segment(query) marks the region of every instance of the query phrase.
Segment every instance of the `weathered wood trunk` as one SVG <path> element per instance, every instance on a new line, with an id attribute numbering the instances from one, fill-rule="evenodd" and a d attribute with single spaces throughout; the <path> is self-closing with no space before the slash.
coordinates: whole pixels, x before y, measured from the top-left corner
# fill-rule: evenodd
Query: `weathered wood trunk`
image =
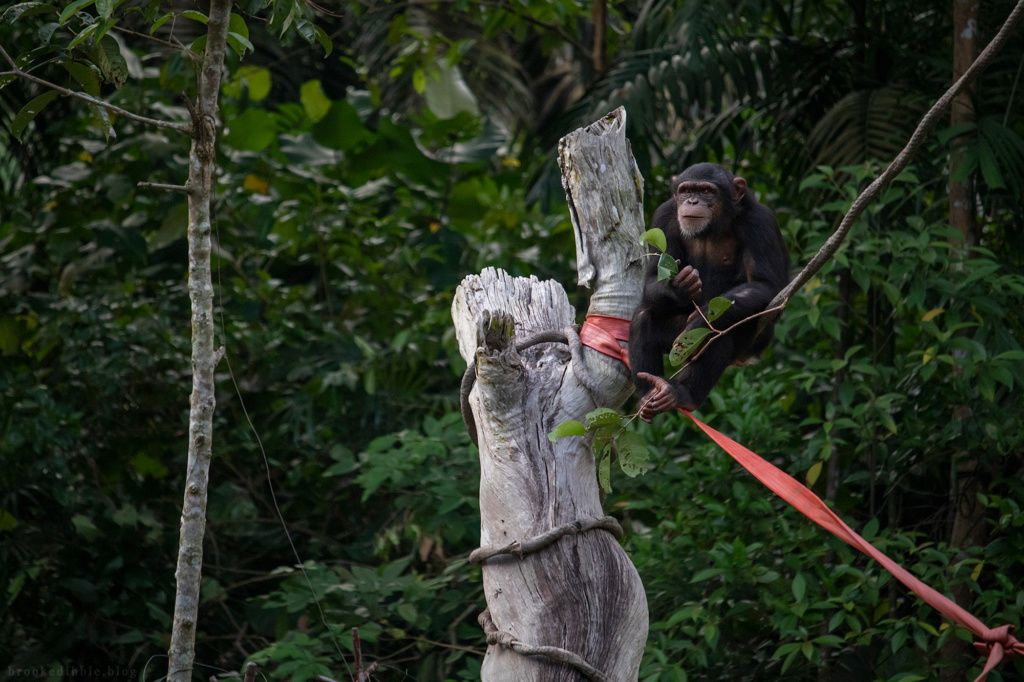
<path id="1" fill-rule="evenodd" d="M 560 283 L 512 277 L 501 271 L 489 269 L 462 282 L 453 301 L 453 314 L 462 357 L 476 366 L 477 378 L 470 399 L 479 439 L 481 470 L 480 502 L 482 546 L 489 547 L 527 540 L 556 527 L 603 515 L 593 456 L 588 437 L 566 437 L 553 444 L 547 436 L 561 422 L 581 419 L 597 407 L 619 407 L 632 392 L 629 373 L 622 362 L 576 343 L 575 313 Z M 489 559 L 483 566 L 484 589 L 491 619 L 502 637 L 536 647 L 557 647 L 577 655 L 612 681 L 636 680 L 648 630 L 647 600 L 639 576 L 612 533 L 595 529 L 564 537 L 539 552 L 522 557 L 506 555 Z M 564 138 L 560 144 L 560 161 L 576 234 L 579 280 L 594 291 L 588 313 L 629 318 L 640 299 L 644 256 L 639 240 L 643 229 L 642 200 L 643 182 L 625 139 L 625 113 L 622 109 Z M 485 681 L 586 680 L 577 667 L 542 656 L 525 656 L 502 644 L 490 645 L 481 674 Z M 517 353 L 516 343 L 543 331 L 565 331 L 570 343 L 541 343 Z"/>

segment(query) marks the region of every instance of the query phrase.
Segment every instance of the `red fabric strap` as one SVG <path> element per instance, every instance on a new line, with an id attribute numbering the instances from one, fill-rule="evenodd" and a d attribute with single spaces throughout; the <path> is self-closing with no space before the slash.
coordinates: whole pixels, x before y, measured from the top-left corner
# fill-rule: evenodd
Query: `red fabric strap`
<path id="1" fill-rule="evenodd" d="M 736 461 L 770 489 L 811 520 L 878 562 L 895 577 L 948 619 L 969 630 L 982 640 L 974 644 L 977 650 L 988 657 L 985 666 L 975 682 L 984 682 L 989 672 L 1004 658 L 1011 658 L 1017 654 L 1024 654 L 1024 644 L 1013 637 L 1013 625 L 1004 625 L 992 630 L 953 601 L 924 583 L 861 537 L 842 521 L 826 504 L 804 485 L 748 449 L 700 421 L 690 413 L 679 409 Z M 628 365 L 628 352 L 619 347 L 615 339 L 628 340 L 629 320 L 605 316 L 589 315 L 580 335 L 583 343 L 607 355 L 619 358 Z"/>
<path id="2" fill-rule="evenodd" d="M 811 520 L 878 562 L 895 577 L 948 619 L 968 629 L 983 641 L 974 644 L 981 654 L 988 654 L 988 660 L 976 682 L 982 682 L 990 671 L 1005 657 L 1024 653 L 1024 645 L 1012 635 L 1013 625 L 1006 625 L 993 629 L 986 627 L 981 621 L 951 600 L 924 583 L 861 537 L 848 526 L 810 490 L 788 475 L 743 446 L 703 423 L 688 412 L 679 409 L 732 457 L 760 481 Z"/>
<path id="3" fill-rule="evenodd" d="M 601 353 L 620 360 L 629 367 L 628 350 L 622 348 L 617 341 L 628 341 L 630 320 L 617 317 L 591 314 L 586 316 L 585 322 L 580 333 L 580 338 L 583 345 L 590 347 Z"/>

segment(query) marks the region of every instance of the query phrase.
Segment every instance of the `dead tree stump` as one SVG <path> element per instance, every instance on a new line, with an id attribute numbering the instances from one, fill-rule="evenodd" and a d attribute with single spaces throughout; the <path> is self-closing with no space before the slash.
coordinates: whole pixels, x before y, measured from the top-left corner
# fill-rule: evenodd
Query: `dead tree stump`
<path id="1" fill-rule="evenodd" d="M 644 590 L 637 573 L 613 533 L 592 522 L 604 516 L 589 437 L 566 437 L 553 444 L 547 434 L 565 420 L 580 420 L 596 407 L 619 407 L 632 392 L 629 372 L 620 361 L 578 344 L 574 311 L 560 283 L 513 277 L 491 268 L 465 279 L 457 290 L 452 309 L 461 355 L 476 368 L 476 381 L 469 398 L 479 440 L 481 471 L 480 500 L 482 546 L 492 548 L 529 540 L 557 528 L 580 523 L 553 543 L 529 555 L 505 554 L 486 559 L 482 571 L 492 634 L 481 677 L 488 682 L 564 681 L 589 679 L 636 680 L 648 630 L 648 611 Z M 593 290 L 588 313 L 629 318 L 640 299 L 644 264 L 640 236 L 644 229 L 642 202 L 643 183 L 625 136 L 625 111 L 620 109 L 588 127 L 574 132 L 559 142 L 559 158 L 576 236 L 579 282 Z M 564 332 L 568 343 L 546 341 L 517 352 L 516 344 L 541 332 Z M 555 653 L 537 653 L 540 647 L 552 647 L 576 656 L 598 672 L 589 674 Z"/>

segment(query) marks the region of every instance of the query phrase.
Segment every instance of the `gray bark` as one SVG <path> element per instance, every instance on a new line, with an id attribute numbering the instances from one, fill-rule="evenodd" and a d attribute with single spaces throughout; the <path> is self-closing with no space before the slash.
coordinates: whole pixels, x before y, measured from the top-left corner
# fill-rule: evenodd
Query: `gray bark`
<path id="1" fill-rule="evenodd" d="M 193 141 L 190 154 L 188 243 L 189 271 L 188 284 L 192 308 L 192 358 L 193 388 L 190 400 L 188 467 L 182 514 L 179 549 L 176 571 L 176 597 L 170 646 L 168 679 L 172 682 L 186 682 L 192 678 L 203 553 L 210 462 L 212 458 L 213 416 L 215 401 L 214 369 L 217 357 L 214 346 L 213 292 L 211 270 L 211 182 L 214 165 L 214 149 L 218 119 L 218 99 L 231 7 L 231 0 L 212 0 L 208 20 L 208 36 L 204 60 L 200 74 L 199 95 L 196 110 L 193 114 Z"/>
<path id="2" fill-rule="evenodd" d="M 593 455 L 588 438 L 569 437 L 552 444 L 546 435 L 564 421 L 581 418 L 598 407 L 619 407 L 632 392 L 629 372 L 620 361 L 577 344 L 575 313 L 560 283 L 513 277 L 491 268 L 463 280 L 453 301 L 453 314 L 461 355 L 476 366 L 476 382 L 469 399 L 479 433 L 481 541 L 484 548 L 526 540 L 576 520 L 603 517 Z M 483 566 L 484 590 L 491 618 L 500 636 L 534 647 L 557 647 L 576 655 L 611 680 L 636 680 L 647 634 L 649 613 L 640 577 L 611 532 L 600 528 L 566 536 L 538 552 L 522 557 L 507 555 L 491 558 Z M 576 131 L 560 142 L 560 161 L 575 231 L 580 282 L 594 289 L 588 312 L 629 318 L 641 295 L 644 251 L 638 239 L 643 231 L 642 197 L 643 183 L 625 139 L 625 113 L 621 108 L 590 127 Z M 587 679 L 576 667 L 541 656 L 525 656 L 502 644 L 491 644 L 484 660 L 482 678 L 489 682 Z M 541 331 L 565 331 L 571 344 L 542 343 L 517 353 L 514 344 Z"/>

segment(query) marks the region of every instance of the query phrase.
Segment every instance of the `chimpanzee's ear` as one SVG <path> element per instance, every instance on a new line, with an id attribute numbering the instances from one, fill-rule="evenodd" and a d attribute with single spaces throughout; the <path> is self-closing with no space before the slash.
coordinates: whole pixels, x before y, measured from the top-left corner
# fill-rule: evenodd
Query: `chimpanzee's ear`
<path id="1" fill-rule="evenodd" d="M 734 194 L 734 202 L 739 203 L 746 194 L 747 188 L 747 182 L 741 177 L 736 176 L 733 180 Z"/>

